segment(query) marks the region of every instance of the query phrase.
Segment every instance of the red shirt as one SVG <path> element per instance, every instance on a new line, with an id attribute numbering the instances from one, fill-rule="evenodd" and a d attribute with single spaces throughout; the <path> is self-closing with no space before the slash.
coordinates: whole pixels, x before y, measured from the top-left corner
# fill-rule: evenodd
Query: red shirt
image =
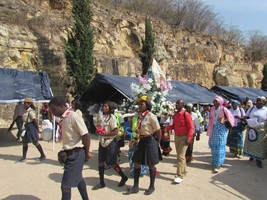
<path id="1" fill-rule="evenodd" d="M 172 129 L 174 129 L 175 135 L 184 136 L 182 135 L 187 135 L 187 141 L 191 141 L 193 137 L 194 126 L 192 120 L 192 118 L 190 114 L 184 110 L 179 111 L 181 112 L 176 112 L 173 117 L 173 122 Z"/>

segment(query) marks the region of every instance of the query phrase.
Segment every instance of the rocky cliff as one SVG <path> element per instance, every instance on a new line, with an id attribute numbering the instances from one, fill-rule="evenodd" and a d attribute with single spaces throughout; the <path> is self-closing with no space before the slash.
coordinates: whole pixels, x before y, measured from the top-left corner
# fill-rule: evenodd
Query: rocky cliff
<path id="1" fill-rule="evenodd" d="M 66 30 L 72 25 L 71 8 L 69 1 L 65 0 L 1 0 L 0 5 L 0 67 L 13 68 L 32 70 L 46 70 L 50 76 L 52 88 L 55 95 L 65 95 L 67 91 L 68 80 L 66 77 L 66 64 L 63 51 L 63 46 L 67 39 Z M 262 79 L 262 71 L 263 65 L 260 63 L 251 63 L 246 57 L 243 46 L 226 45 L 224 42 L 212 37 L 173 29 L 162 21 L 153 19 L 152 23 L 155 36 L 155 41 L 157 49 L 156 54 L 156 58 L 162 60 L 159 64 L 163 70 L 175 80 L 196 82 L 209 88 L 214 85 L 226 85 L 246 87 L 260 87 L 260 83 Z M 141 64 L 139 60 L 138 53 L 141 48 L 141 38 L 144 38 L 145 25 L 144 24 L 144 17 L 124 10 L 116 10 L 94 2 L 92 5 L 94 15 L 92 23 L 95 29 L 95 42 L 94 51 L 99 72 L 129 76 L 134 76 L 140 74 Z"/>

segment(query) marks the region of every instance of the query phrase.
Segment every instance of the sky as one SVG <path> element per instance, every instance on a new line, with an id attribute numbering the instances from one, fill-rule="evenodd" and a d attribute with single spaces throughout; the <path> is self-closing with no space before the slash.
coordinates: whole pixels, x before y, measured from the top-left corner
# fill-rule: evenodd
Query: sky
<path id="1" fill-rule="evenodd" d="M 212 8 L 214 13 L 218 14 L 218 16 L 222 18 L 226 25 L 234 26 L 241 30 L 243 34 L 247 34 L 248 31 L 257 30 L 261 31 L 265 35 L 267 35 L 267 0 L 200 0 L 204 3 L 208 5 Z"/>

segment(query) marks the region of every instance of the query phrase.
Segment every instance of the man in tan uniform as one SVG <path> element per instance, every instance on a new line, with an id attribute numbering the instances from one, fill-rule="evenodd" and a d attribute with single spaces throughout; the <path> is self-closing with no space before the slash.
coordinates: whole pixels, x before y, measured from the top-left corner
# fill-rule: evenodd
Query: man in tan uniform
<path id="1" fill-rule="evenodd" d="M 67 159 L 64 166 L 64 172 L 61 184 L 62 196 L 62 200 L 67 200 L 71 199 L 71 188 L 77 186 L 83 200 L 89 200 L 88 196 L 85 183 L 82 177 L 82 171 L 85 160 L 89 159 L 93 156 L 89 153 L 90 145 L 90 140 L 86 126 L 82 117 L 81 117 L 75 112 L 67 106 L 66 102 L 63 98 L 55 97 L 50 100 L 49 107 L 54 115 L 60 117 L 59 125 L 59 129 L 60 139 L 62 139 L 64 153 L 65 151 L 67 155 Z"/>

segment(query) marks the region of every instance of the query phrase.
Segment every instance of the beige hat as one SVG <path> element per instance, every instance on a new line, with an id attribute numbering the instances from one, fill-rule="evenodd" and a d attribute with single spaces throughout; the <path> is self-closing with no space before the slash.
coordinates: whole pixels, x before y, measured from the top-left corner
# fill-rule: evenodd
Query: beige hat
<path id="1" fill-rule="evenodd" d="M 26 98 L 25 98 L 24 102 L 29 103 L 33 103 L 33 99 L 28 97 Z"/>
<path id="2" fill-rule="evenodd" d="M 193 104 L 192 103 L 188 103 L 187 105 L 186 103 L 186 107 L 188 107 L 192 108 L 193 106 Z"/>

